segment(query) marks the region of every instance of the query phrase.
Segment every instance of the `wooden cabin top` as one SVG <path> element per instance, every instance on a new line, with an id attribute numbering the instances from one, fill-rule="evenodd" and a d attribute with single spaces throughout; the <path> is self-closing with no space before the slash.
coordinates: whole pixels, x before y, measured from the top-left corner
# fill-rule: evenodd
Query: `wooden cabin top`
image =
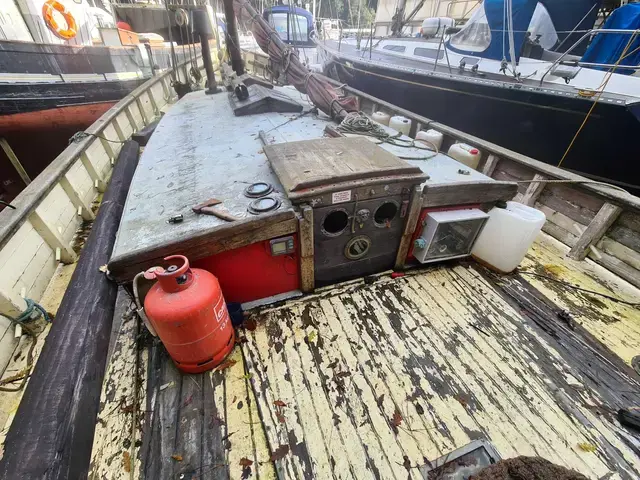
<path id="1" fill-rule="evenodd" d="M 278 93 L 303 106 L 302 113 L 280 113 L 274 112 L 235 116 L 227 92 L 207 96 L 203 91 L 188 94 L 171 108 L 162 118 L 142 154 L 130 188 L 109 267 L 111 274 L 119 281 L 130 281 L 137 272 L 160 263 L 165 256 L 181 252 L 194 260 L 267 237 L 259 233 L 269 226 L 283 234 L 295 231 L 293 203 L 337 189 L 331 182 L 331 175 L 338 175 L 346 180 L 335 185 L 363 187 L 382 178 L 392 181 L 409 181 L 430 192 L 425 198 L 425 206 L 443 206 L 462 203 L 476 204 L 511 199 L 518 188 L 515 183 L 497 181 L 463 165 L 444 154 L 379 142 L 369 137 L 347 135 L 355 138 L 331 139 L 325 135 L 325 128 L 337 126 L 329 117 L 312 108 L 306 97 L 291 87 L 275 87 Z M 283 187 L 270 164 L 260 132 L 274 152 L 286 145 L 301 151 L 325 148 L 327 155 L 334 154 L 336 163 L 351 164 L 339 155 L 358 151 L 358 142 L 366 142 L 362 159 L 368 158 L 356 172 L 353 167 L 337 169 L 322 178 L 321 186 L 308 182 L 288 189 Z M 275 211 L 254 215 L 247 210 L 253 198 L 245 196 L 245 189 L 255 182 L 266 182 L 274 187 L 270 195 L 281 203 Z M 194 213 L 191 208 L 213 198 L 222 202 L 214 208 L 238 218 L 232 223 L 213 216 Z M 460 197 L 462 184 L 471 184 L 471 196 L 467 199 Z M 212 250 L 211 244 L 232 238 L 234 242 L 228 247 L 221 245 Z M 170 218 L 182 214 L 182 222 L 170 223 Z M 382 151 L 376 161 L 371 152 Z M 331 143 L 341 144 L 330 148 L 320 147 Z M 317 181 L 320 164 L 316 162 L 315 167 Z M 386 131 L 396 135 L 395 130 L 385 127 Z"/>

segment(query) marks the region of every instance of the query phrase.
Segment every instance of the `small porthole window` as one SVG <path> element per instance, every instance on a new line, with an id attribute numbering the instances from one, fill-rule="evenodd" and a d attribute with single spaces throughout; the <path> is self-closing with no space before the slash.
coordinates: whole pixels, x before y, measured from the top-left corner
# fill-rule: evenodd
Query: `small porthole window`
<path id="1" fill-rule="evenodd" d="M 376 210 L 374 214 L 374 222 L 376 226 L 382 228 L 387 227 L 396 216 L 399 209 L 398 204 L 394 202 L 388 201 L 379 206 Z"/>
<path id="2" fill-rule="evenodd" d="M 340 235 L 347 228 L 349 219 L 348 215 L 346 211 L 342 209 L 338 209 L 332 211 L 326 215 L 322 223 L 322 231 L 325 235 L 334 237 Z"/>
<path id="3" fill-rule="evenodd" d="M 354 237 L 350 240 L 345 247 L 345 257 L 351 260 L 358 260 L 366 256 L 370 249 L 371 245 L 371 241 L 369 237 L 362 235 Z"/>

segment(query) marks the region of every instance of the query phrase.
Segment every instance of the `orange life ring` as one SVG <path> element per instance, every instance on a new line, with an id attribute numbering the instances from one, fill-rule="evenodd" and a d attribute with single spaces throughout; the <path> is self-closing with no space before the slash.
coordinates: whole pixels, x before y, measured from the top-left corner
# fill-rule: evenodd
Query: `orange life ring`
<path id="1" fill-rule="evenodd" d="M 59 38 L 66 40 L 74 38 L 77 34 L 77 24 L 74 17 L 71 14 L 58 0 L 48 0 L 43 4 L 42 13 L 45 23 L 50 30 Z M 61 28 L 56 21 L 54 17 L 54 11 L 59 12 L 64 18 L 66 22 L 66 29 Z"/>

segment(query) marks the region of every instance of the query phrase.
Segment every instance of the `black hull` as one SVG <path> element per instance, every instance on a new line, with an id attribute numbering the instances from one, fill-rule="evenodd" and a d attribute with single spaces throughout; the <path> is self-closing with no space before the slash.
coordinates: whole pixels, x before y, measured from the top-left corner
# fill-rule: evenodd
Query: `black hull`
<path id="1" fill-rule="evenodd" d="M 327 64 L 327 72 L 338 80 L 366 93 L 413 112 L 551 165 L 558 165 L 592 105 L 594 100 L 545 92 L 523 86 L 499 87 L 466 81 L 444 76 L 426 75 L 359 62 L 351 58 Z M 640 104 L 627 105 L 602 101 L 597 105 L 561 166 L 589 177 L 618 184 L 638 195 L 640 191 L 640 126 Z"/>
<path id="2" fill-rule="evenodd" d="M 76 105 L 118 101 L 147 80 L 149 78 L 140 78 L 135 80 L 116 81 L 80 82 L 60 83 L 15 84 L 3 85 L 0 97 L 0 134 L 7 129 L 5 116 Z"/>

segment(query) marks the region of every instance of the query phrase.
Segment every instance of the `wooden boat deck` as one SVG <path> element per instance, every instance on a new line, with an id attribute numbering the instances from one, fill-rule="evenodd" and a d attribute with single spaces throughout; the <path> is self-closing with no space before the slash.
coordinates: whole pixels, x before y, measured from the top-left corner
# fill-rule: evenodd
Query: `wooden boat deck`
<path id="1" fill-rule="evenodd" d="M 591 478 L 637 478 L 640 473 L 640 436 L 618 424 L 615 414 L 619 408 L 640 405 L 640 378 L 628 365 L 640 341 L 638 308 L 562 285 L 553 280 L 561 277 L 576 286 L 638 304 L 640 291 L 592 262 L 574 262 L 564 258 L 568 248 L 542 233 L 517 275 L 498 277 L 471 260 L 411 272 L 398 280 L 382 273 L 370 285 L 358 280 L 325 289 L 301 299 L 253 311 L 256 329 L 245 329 L 228 363 L 221 370 L 200 375 L 180 375 L 157 342 L 140 346 L 137 321 L 123 320 L 108 369 L 96 432 L 90 479 L 121 478 L 126 471 L 135 478 L 422 478 L 419 467 L 475 439 L 490 439 L 502 457 L 537 455 L 577 470 Z M 574 322 L 558 317 L 559 310 L 568 310 Z M 121 294 L 121 306 L 129 300 Z"/>

